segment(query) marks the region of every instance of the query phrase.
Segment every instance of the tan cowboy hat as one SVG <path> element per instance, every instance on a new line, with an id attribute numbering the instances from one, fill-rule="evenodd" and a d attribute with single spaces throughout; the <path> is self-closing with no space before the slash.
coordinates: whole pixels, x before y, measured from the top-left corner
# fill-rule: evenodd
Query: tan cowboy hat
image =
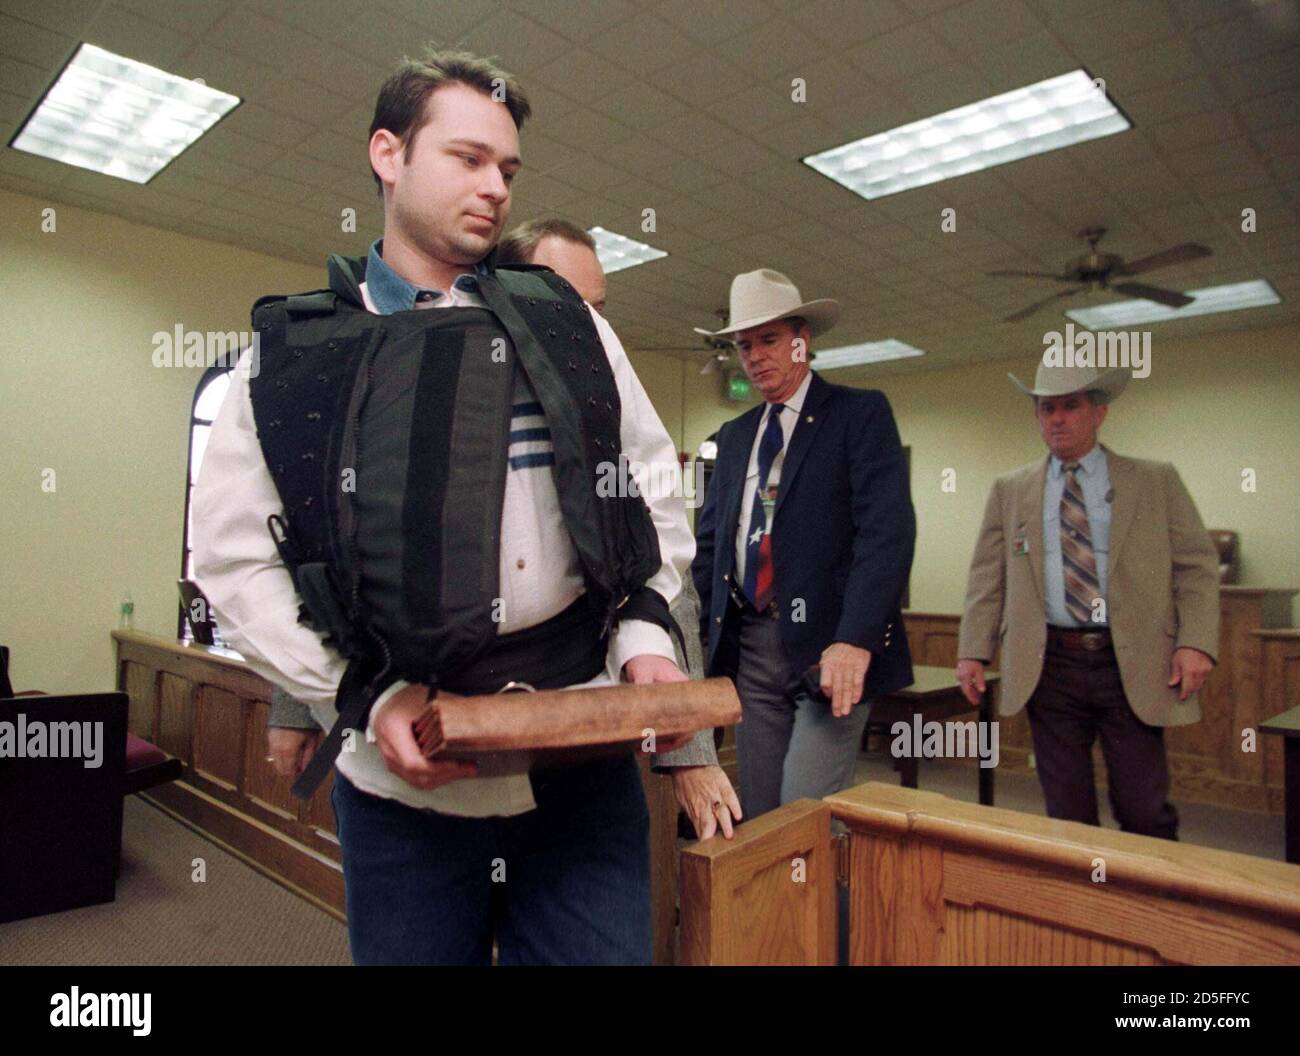
<path id="1" fill-rule="evenodd" d="M 760 269 L 735 276 L 730 289 L 729 325 L 717 331 L 710 331 L 697 327 L 692 329 L 705 336 L 728 338 L 739 331 L 791 316 L 799 316 L 805 318 L 811 334 L 815 336 L 828 330 L 837 322 L 840 311 L 839 302 L 826 298 L 804 302 L 798 289 L 784 274 L 771 269 Z"/>
<path id="2" fill-rule="evenodd" d="M 1106 369 L 1088 366 L 1050 366 L 1040 361 L 1036 374 L 1034 387 L 1030 389 L 1013 374 L 1007 373 L 1010 379 L 1021 391 L 1032 397 L 1055 397 L 1077 392 L 1095 390 L 1102 394 L 1104 402 L 1109 403 L 1119 396 L 1127 384 L 1130 374 L 1123 368 Z"/>

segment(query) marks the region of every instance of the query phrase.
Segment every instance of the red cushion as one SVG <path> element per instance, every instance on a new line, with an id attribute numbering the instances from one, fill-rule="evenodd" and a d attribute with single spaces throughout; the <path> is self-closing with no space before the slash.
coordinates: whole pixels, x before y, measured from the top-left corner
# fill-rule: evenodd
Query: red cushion
<path id="1" fill-rule="evenodd" d="M 155 745 L 133 734 L 128 733 L 126 748 L 126 768 L 128 772 L 144 767 L 166 762 L 169 757 Z"/>

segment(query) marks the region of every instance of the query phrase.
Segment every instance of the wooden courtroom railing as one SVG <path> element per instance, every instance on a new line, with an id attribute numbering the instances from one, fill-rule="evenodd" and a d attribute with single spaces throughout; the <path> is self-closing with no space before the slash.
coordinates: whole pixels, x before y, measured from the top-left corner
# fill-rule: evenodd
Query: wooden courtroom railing
<path id="1" fill-rule="evenodd" d="M 118 688 L 130 696 L 128 728 L 183 761 L 182 779 L 142 792 L 142 796 L 260 871 L 342 921 L 345 917 L 344 888 L 330 792 L 333 774 L 306 803 L 291 795 L 289 780 L 277 778 L 265 760 L 265 736 L 272 686 L 227 650 L 127 631 L 115 631 Z M 640 756 L 651 821 L 652 911 L 655 964 L 672 964 L 678 878 L 676 839 L 677 806 L 670 777 L 649 773 L 647 756 Z"/>
<path id="2" fill-rule="evenodd" d="M 934 793 L 869 783 L 819 802 L 805 799 L 742 826 L 733 842 L 715 839 L 685 849 L 682 864 L 682 964 L 826 964 L 835 961 L 836 872 L 849 890 L 849 962 L 854 965 L 991 964 L 1300 964 L 1300 866 L 958 802 Z M 847 825 L 847 836 L 831 838 L 830 819 Z"/>
<path id="3" fill-rule="evenodd" d="M 1219 659 L 1201 695 L 1202 721 L 1165 731 L 1173 798 L 1234 808 L 1281 813 L 1283 800 L 1280 765 L 1274 766 L 1275 745 L 1268 751 L 1243 751 L 1243 732 L 1298 702 L 1283 703 L 1274 684 L 1266 681 L 1264 670 L 1266 650 L 1258 631 L 1289 625 L 1293 590 L 1227 585 L 1220 587 L 1221 630 Z M 960 615 L 905 611 L 904 620 L 914 664 L 955 666 Z M 1000 719 L 1000 772 L 1029 774 L 1032 740 L 1024 711 L 1010 719 Z M 1099 744 L 1094 751 L 1098 786 L 1105 786 L 1106 774 Z"/>

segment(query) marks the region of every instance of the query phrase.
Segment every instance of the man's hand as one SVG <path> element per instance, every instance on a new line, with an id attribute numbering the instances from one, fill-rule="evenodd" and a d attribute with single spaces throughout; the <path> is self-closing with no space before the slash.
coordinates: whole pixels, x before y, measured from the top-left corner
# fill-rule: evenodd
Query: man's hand
<path id="1" fill-rule="evenodd" d="M 720 825 L 724 837 L 730 840 L 734 836 L 733 820 L 738 821 L 743 817 L 738 799 L 724 771 L 717 765 L 680 767 L 671 771 L 676 801 L 688 814 L 698 838 L 702 840 L 714 836 Z"/>
<path id="2" fill-rule="evenodd" d="M 421 685 L 410 685 L 399 691 L 385 703 L 373 721 L 375 738 L 388 769 L 415 788 L 430 790 L 460 779 L 477 775 L 476 763 L 464 761 L 431 761 L 421 753 L 413 729 L 413 722 L 426 712 L 428 687 Z M 450 699 L 453 695 L 440 690 L 438 696 Z"/>
<path id="3" fill-rule="evenodd" d="M 871 651 L 842 642 L 834 642 L 822 652 L 820 662 L 820 683 L 822 692 L 831 699 L 833 717 L 848 717 L 853 706 L 861 700 L 866 676 L 872 657 Z"/>
<path id="4" fill-rule="evenodd" d="M 1179 696 L 1180 701 L 1184 701 L 1199 690 L 1214 667 L 1214 662 L 1208 655 L 1194 648 L 1188 647 L 1180 647 L 1175 650 L 1171 659 L 1171 676 L 1167 686 L 1172 687 L 1181 684 Z"/>
<path id="5" fill-rule="evenodd" d="M 665 683 L 689 681 L 688 676 L 682 672 L 672 660 L 653 654 L 643 654 L 631 658 L 623 665 L 622 676 L 626 681 L 634 684 Z M 693 734 L 686 734 L 675 738 L 670 738 L 656 744 L 655 753 L 660 754 L 676 750 L 682 747 L 692 739 Z"/>
<path id="6" fill-rule="evenodd" d="M 269 727 L 267 731 L 267 749 L 277 777 L 295 779 L 303 772 L 324 737 L 323 731 L 316 729 L 304 729 L 284 727 Z"/>
<path id="7" fill-rule="evenodd" d="M 985 674 L 986 662 L 976 659 L 959 659 L 956 666 L 956 677 L 965 698 L 976 707 L 980 705 L 982 694 L 986 691 Z"/>

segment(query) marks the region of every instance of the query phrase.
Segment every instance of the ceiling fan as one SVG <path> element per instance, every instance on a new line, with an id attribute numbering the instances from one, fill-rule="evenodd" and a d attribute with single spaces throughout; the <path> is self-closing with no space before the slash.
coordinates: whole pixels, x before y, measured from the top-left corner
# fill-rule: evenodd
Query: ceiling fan
<path id="1" fill-rule="evenodd" d="M 705 375 L 721 371 L 726 368 L 736 365 L 734 354 L 734 346 L 731 341 L 720 338 L 701 336 L 698 344 L 686 346 L 668 347 L 658 346 L 635 349 L 631 351 L 688 352 L 698 354 L 707 354 L 709 358 L 698 373 Z M 728 309 L 720 308 L 714 313 L 723 327 L 728 322 Z"/>
<path id="2" fill-rule="evenodd" d="M 1182 308 L 1195 299 L 1183 293 L 1140 283 L 1114 280 L 1210 256 L 1213 250 L 1196 243 L 1184 243 L 1130 262 L 1115 254 L 1097 252 L 1097 245 L 1106 232 L 1105 227 L 1089 227 L 1079 232 L 1078 237 L 1088 242 L 1089 251 L 1074 261 L 1061 273 L 1009 270 L 991 271 L 990 276 L 1044 278 L 1073 285 L 1069 288 L 1058 292 L 1006 317 L 1003 322 L 1015 322 L 1026 318 L 1052 302 L 1089 290 L 1110 290 L 1149 300 L 1174 308 Z"/>

